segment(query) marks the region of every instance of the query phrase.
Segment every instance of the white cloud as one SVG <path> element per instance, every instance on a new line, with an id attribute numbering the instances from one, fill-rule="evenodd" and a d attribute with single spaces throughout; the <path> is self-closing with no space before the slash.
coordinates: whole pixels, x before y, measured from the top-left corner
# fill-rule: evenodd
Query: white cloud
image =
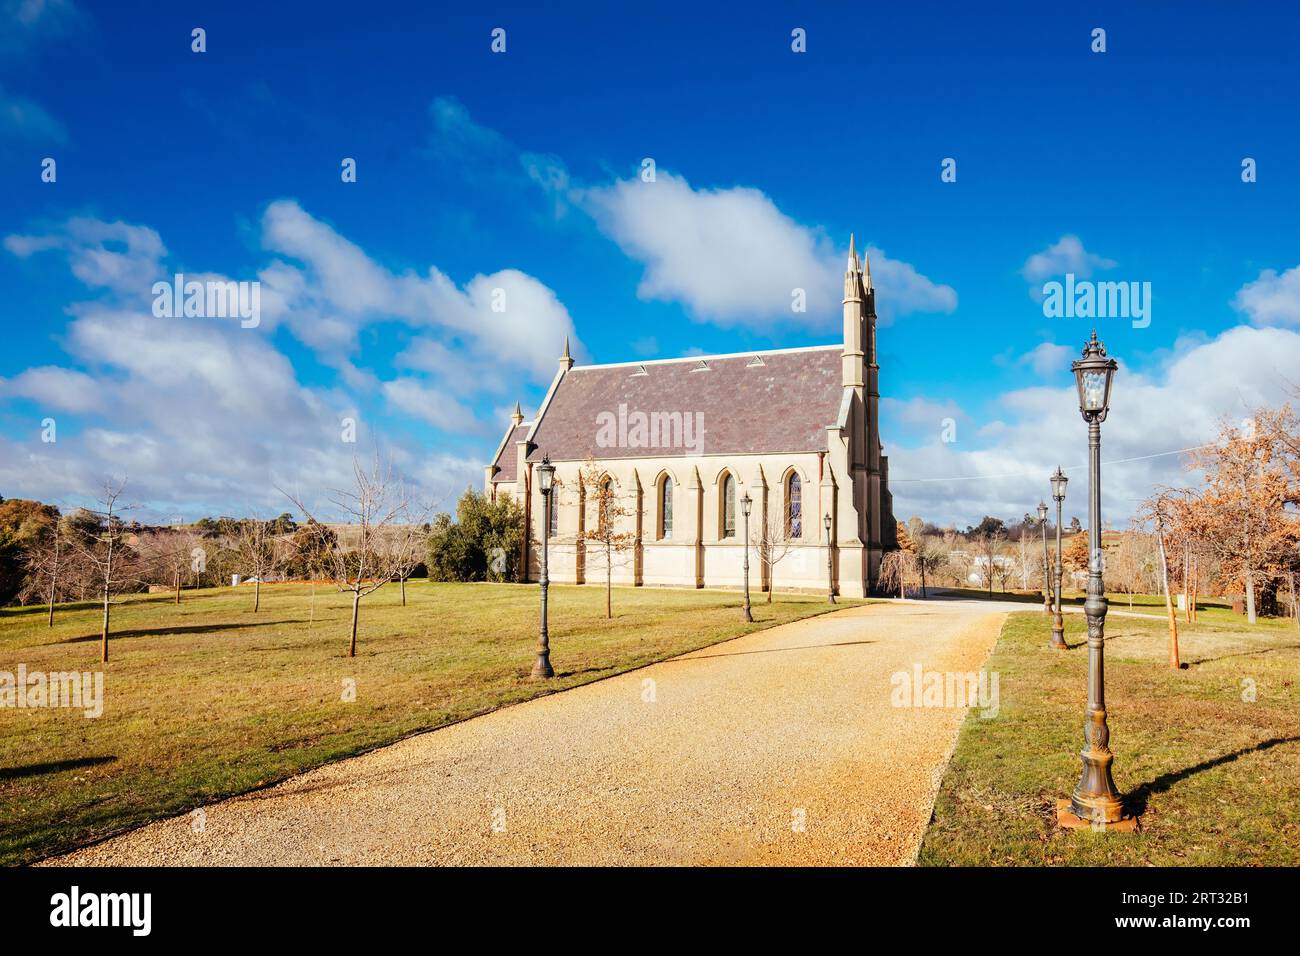
<path id="1" fill-rule="evenodd" d="M 383 383 L 382 388 L 385 396 L 393 407 L 406 414 L 424 421 L 437 428 L 451 432 L 474 432 L 485 433 L 490 429 L 476 419 L 473 412 L 443 390 L 433 388 L 416 379 L 408 378 L 399 378 Z"/>
<path id="2" fill-rule="evenodd" d="M 1113 462 L 1103 472 L 1103 502 L 1105 519 L 1122 524 L 1157 486 L 1187 484 L 1182 455 L 1118 462 L 1195 446 L 1213 440 L 1220 417 L 1243 418 L 1255 406 L 1286 402 L 1300 366 L 1300 334 L 1289 330 L 1238 326 L 1210 340 L 1180 343 L 1156 376 L 1133 373 L 1121 355 L 1110 414 L 1102 429 L 1102 460 Z M 1048 475 L 1061 463 L 1072 478 L 1065 513 L 1085 519 L 1087 431 L 1078 409 L 1073 380 L 1056 387 L 1035 387 L 1011 391 L 995 397 L 985 409 L 969 409 L 970 423 L 958 422 L 955 444 L 943 444 L 936 426 L 923 444 L 907 447 L 891 443 L 888 430 L 885 435 L 896 515 L 918 514 L 937 523 L 975 524 L 984 514 L 1016 519 L 1048 493 Z M 968 480 L 917 481 L 955 477 Z"/>
<path id="3" fill-rule="evenodd" d="M 1072 273 L 1079 278 L 1090 277 L 1094 272 L 1113 268 L 1117 265 L 1115 261 L 1086 251 L 1080 238 L 1071 234 L 1065 234 L 1055 243 L 1043 250 L 1030 256 L 1023 265 L 1021 273 L 1031 286 L 1030 295 L 1037 299 L 1042 299 L 1041 284 L 1048 279 Z"/>
<path id="4" fill-rule="evenodd" d="M 62 39 L 86 26 L 87 18 L 71 0 L 0 0 L 0 52 L 16 55 L 24 54 L 44 42 Z"/>
<path id="5" fill-rule="evenodd" d="M 67 142 L 67 131 L 63 124 L 35 102 L 23 96 L 8 92 L 0 85 L 0 140 L 10 139 L 60 145 Z"/>
<path id="6" fill-rule="evenodd" d="M 67 254 L 73 275 L 87 286 L 106 289 L 133 297 L 148 296 L 153 282 L 166 277 L 162 264 L 166 250 L 157 232 L 147 227 L 83 217 L 70 218 L 58 231 L 41 235 L 9 235 L 4 238 L 4 247 L 18 258 L 27 258 L 39 252 L 59 249 Z"/>
<path id="7" fill-rule="evenodd" d="M 1062 369 L 1068 368 L 1069 361 L 1077 350 L 1071 347 L 1047 342 L 1043 342 L 1020 357 L 1018 361 L 1029 366 L 1038 376 L 1048 376 L 1061 374 Z"/>
<path id="8" fill-rule="evenodd" d="M 304 386 L 290 360 L 274 346 L 273 323 L 245 330 L 237 322 L 200 318 L 157 319 L 151 312 L 151 282 L 169 277 L 162 238 L 148 227 L 80 218 L 46 235 L 10 235 L 3 242 L 9 253 L 24 257 L 57 250 L 94 297 L 68 304 L 71 320 L 61 338 L 75 368 L 39 366 L 0 382 L 0 395 L 24 398 L 51 412 L 76 416 L 69 430 L 61 417 L 58 441 L 46 445 L 35 433 L 27 441 L 0 441 L 0 485 L 6 492 L 68 503 L 82 502 L 108 475 L 129 476 L 129 497 L 148 503 L 151 514 L 286 508 L 278 487 L 315 492 L 348 485 L 353 456 L 382 441 L 397 467 L 433 498 L 481 479 L 481 450 L 429 452 L 427 446 L 376 435 L 364 410 L 347 390 Z M 517 310 L 546 326 L 561 321 L 571 330 L 567 313 L 541 283 L 511 269 L 474 279 L 461 291 L 433 269 L 429 278 L 393 274 L 295 207 L 280 212 L 299 214 L 272 223 L 271 241 L 311 261 L 305 268 L 282 262 L 263 271 L 273 276 L 275 295 L 266 297 L 288 329 L 303 330 L 314 316 L 334 324 L 333 343 L 350 347 L 363 324 L 392 316 L 428 335 L 450 332 L 461 363 L 459 385 L 483 387 L 472 369 L 487 358 L 462 342 L 494 344 L 505 336 L 526 337 Z M 342 368 L 347 388 L 378 389 L 391 411 L 450 433 L 481 435 L 484 429 L 467 404 L 433 378 L 407 377 L 381 384 L 371 370 L 346 360 Z M 496 288 L 504 288 L 508 307 L 497 328 L 479 329 Z M 342 418 L 357 419 L 358 444 L 342 441 Z M 356 277 L 352 285 L 324 280 L 334 268 Z M 547 381 L 562 334 L 547 353 Z"/>
<path id="9" fill-rule="evenodd" d="M 535 381 L 549 381 L 566 335 L 578 346 L 572 319 L 553 291 L 537 279 L 513 268 L 474 276 L 462 288 L 433 265 L 424 276 L 411 272 L 395 274 L 371 259 L 362 249 L 288 199 L 270 204 L 263 218 L 263 242 L 267 249 L 303 263 L 303 267 L 277 260 L 259 273 L 264 286 L 263 311 L 272 322 L 284 321 L 303 342 L 327 356 L 345 356 L 355 350 L 360 329 L 375 322 L 396 321 L 417 329 L 450 337 L 464 343 L 479 363 L 523 371 Z"/>
<path id="10" fill-rule="evenodd" d="M 694 189 L 685 179 L 660 169 L 654 183 L 635 178 L 581 191 L 581 202 L 597 223 L 627 254 L 647 267 L 637 293 L 644 299 L 681 301 L 700 319 L 724 325 L 768 325 L 806 319 L 830 329 L 837 325 L 845 256 L 820 232 L 801 225 L 780 211 L 766 194 L 754 188 Z M 908 263 L 892 260 L 874 249 L 871 263 L 882 317 L 916 311 L 951 312 L 956 306 L 956 293 L 949 287 L 934 283 Z M 807 298 L 807 317 L 792 311 L 793 290 L 803 289 Z"/>
<path id="11" fill-rule="evenodd" d="M 924 397 L 916 397 L 905 400 L 882 396 L 880 405 L 882 422 L 886 431 L 893 431 L 895 426 L 901 426 L 909 433 L 933 434 L 938 437 L 942 432 L 945 420 L 950 418 L 958 423 L 968 418 L 965 412 L 953 399 L 941 402 Z"/>
<path id="12" fill-rule="evenodd" d="M 1279 274 L 1271 269 L 1263 270 L 1258 278 L 1242 287 L 1236 294 L 1233 301 L 1234 308 L 1245 314 L 1254 325 L 1300 326 L 1300 265 Z"/>
<path id="13" fill-rule="evenodd" d="M 0 394 L 28 399 L 52 410 L 77 413 L 89 411 L 97 408 L 98 390 L 95 380 L 86 374 L 73 370 L 52 366 L 44 366 L 26 370 L 9 380 L 0 379 Z"/>

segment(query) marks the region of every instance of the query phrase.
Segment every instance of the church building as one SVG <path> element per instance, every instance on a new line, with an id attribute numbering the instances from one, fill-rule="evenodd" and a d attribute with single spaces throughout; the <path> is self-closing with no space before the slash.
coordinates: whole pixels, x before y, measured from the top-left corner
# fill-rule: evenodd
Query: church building
<path id="1" fill-rule="evenodd" d="M 484 476 L 489 496 L 512 495 L 526 510 L 526 534 L 521 563 L 523 579 L 537 580 L 547 507 L 536 480 L 536 466 L 547 456 L 556 469 L 550 511 L 548 575 L 556 583 L 604 583 L 608 552 L 614 583 L 640 586 L 741 587 L 746 523 L 749 527 L 751 588 L 866 595 L 875 589 L 883 552 L 896 547 L 896 526 L 878 427 L 879 393 L 875 298 L 869 263 L 860 264 L 851 238 L 844 283 L 843 344 L 614 364 L 575 365 L 566 340 L 558 371 L 534 419 L 526 422 L 518 406 Z M 601 513 L 610 516 L 610 535 L 599 535 Z M 615 538 L 616 551 L 593 537 Z"/>

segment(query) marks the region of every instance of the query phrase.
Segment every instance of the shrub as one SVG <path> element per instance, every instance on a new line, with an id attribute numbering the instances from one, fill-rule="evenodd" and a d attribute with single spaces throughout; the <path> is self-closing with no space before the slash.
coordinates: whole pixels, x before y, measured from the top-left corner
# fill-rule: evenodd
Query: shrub
<path id="1" fill-rule="evenodd" d="M 503 496 L 494 501 L 468 488 L 457 504 L 456 520 L 446 513 L 438 515 L 429 531 L 427 567 L 429 579 L 435 581 L 515 581 L 519 572 L 519 556 L 524 530 L 523 508 L 509 496 Z"/>

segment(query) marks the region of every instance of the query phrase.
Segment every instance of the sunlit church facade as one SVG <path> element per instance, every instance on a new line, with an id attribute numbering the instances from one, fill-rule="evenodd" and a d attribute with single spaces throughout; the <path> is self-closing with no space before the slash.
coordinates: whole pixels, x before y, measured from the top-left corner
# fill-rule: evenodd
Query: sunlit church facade
<path id="1" fill-rule="evenodd" d="M 614 528 L 623 546 L 611 565 L 614 583 L 642 586 L 741 587 L 746 523 L 749 527 L 751 588 L 835 592 L 858 598 L 874 591 L 883 552 L 896 546 L 896 527 L 888 484 L 888 462 L 879 439 L 875 296 L 868 263 L 861 265 L 851 242 L 844 286 L 842 343 L 828 346 L 598 365 L 575 365 L 566 345 L 555 377 L 534 419 L 526 422 L 518 407 L 485 473 L 485 490 L 490 496 L 512 495 L 526 510 L 526 536 L 521 561 L 523 578 L 537 580 L 546 508 L 534 471 L 545 455 L 556 468 L 550 513 L 549 576 L 556 583 L 605 582 L 604 547 L 590 538 L 600 512 L 578 475 L 594 466 L 597 486 L 609 487 L 621 513 Z M 742 508 L 747 496 L 751 503 L 747 521 Z M 759 560 L 762 549 L 774 560 Z"/>

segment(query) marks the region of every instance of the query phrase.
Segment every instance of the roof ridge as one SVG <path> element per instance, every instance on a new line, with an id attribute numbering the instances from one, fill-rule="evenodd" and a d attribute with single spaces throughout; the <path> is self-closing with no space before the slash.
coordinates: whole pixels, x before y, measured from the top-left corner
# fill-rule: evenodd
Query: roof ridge
<path id="1" fill-rule="evenodd" d="M 758 356 L 829 350 L 842 350 L 844 346 L 840 343 L 826 345 L 793 347 L 781 349 L 751 350 L 728 353 L 689 355 L 675 358 L 581 365 L 576 365 L 569 371 L 574 372 L 584 370 L 669 364 L 685 362 L 696 362 L 720 359 L 737 358 L 750 358 Z"/>

